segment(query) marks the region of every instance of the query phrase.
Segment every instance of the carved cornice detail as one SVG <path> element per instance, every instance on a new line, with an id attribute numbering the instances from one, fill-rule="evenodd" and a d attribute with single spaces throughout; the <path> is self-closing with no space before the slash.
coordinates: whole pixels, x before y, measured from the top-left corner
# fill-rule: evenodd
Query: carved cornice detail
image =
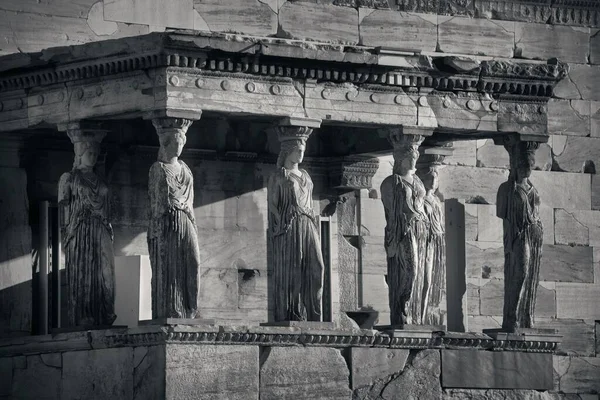
<path id="1" fill-rule="evenodd" d="M 471 349 L 551 353 L 556 351 L 559 342 L 547 341 L 496 340 L 489 338 L 476 337 L 460 338 L 446 337 L 434 334 L 430 337 L 392 337 L 386 334 L 365 334 L 352 332 L 310 333 L 309 331 L 290 333 L 262 332 L 209 331 L 205 332 L 200 330 L 190 331 L 175 331 L 170 328 L 164 328 L 159 332 L 134 334 L 126 333 L 107 336 L 109 347 L 134 345 L 132 346 L 171 343 L 187 343 L 225 345 L 301 346 L 334 347 L 338 348 L 351 347 L 374 347 L 416 349 L 438 348 L 459 349 Z"/>
<path id="2" fill-rule="evenodd" d="M 339 163 L 339 168 L 330 168 L 330 184 L 334 187 L 357 189 L 367 189 L 372 188 L 372 179 L 379 167 L 379 159 L 375 157 L 363 156 L 358 155 L 354 156 L 348 156 L 341 159 Z"/>
<path id="3" fill-rule="evenodd" d="M 396 91 L 400 88 L 405 91 L 430 88 L 440 91 L 455 91 L 484 92 L 492 95 L 505 93 L 546 97 L 551 96 L 551 88 L 566 75 L 566 64 L 542 64 L 483 61 L 481 72 L 477 69 L 465 72 L 437 68 L 432 60 L 423 56 L 415 68 L 403 68 L 374 64 L 368 65 L 303 58 L 267 56 L 240 52 L 229 52 L 193 47 L 171 46 L 166 39 L 154 52 L 105 57 L 92 60 L 86 59 L 33 67 L 26 72 L 15 70 L 0 73 L 0 92 L 4 92 L 107 76 L 129 74 L 135 71 L 145 72 L 158 68 L 165 68 L 166 72 L 158 71 L 154 83 L 155 87 L 182 86 L 178 74 L 202 74 L 227 78 L 245 78 L 258 81 L 281 82 L 304 81 L 308 88 L 311 82 L 342 84 L 352 84 L 372 90 Z M 197 76 L 194 86 L 202 88 L 202 78 Z M 361 51 L 377 58 L 375 49 Z M 215 42 L 222 41 L 226 44 L 226 39 L 215 37 Z M 38 101 L 44 102 L 43 92 Z"/>
<path id="4" fill-rule="evenodd" d="M 479 18 L 490 18 L 502 20 L 569 25 L 600 26 L 600 3 L 595 0 L 396 0 L 396 9 L 400 11 L 471 16 Z"/>

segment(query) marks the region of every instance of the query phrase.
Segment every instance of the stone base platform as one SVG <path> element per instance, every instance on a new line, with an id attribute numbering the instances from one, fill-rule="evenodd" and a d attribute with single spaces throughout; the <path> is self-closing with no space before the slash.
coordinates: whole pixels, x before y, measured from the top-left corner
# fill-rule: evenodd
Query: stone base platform
<path id="1" fill-rule="evenodd" d="M 192 325 L 196 326 L 201 325 L 215 325 L 215 319 L 197 319 L 175 318 L 157 318 L 159 319 L 145 320 L 139 320 L 139 326 L 157 325 L 161 326 L 178 325 Z"/>
<path id="2" fill-rule="evenodd" d="M 443 332 L 425 337 L 415 337 L 412 331 L 379 332 L 370 330 L 313 329 L 295 326 L 232 326 L 169 324 L 141 326 L 127 329 L 112 329 L 15 338 L 0 341 L 0 376 L 9 378 L 0 380 L 0 398 L 39 399 L 211 399 L 220 398 L 235 399 L 325 398 L 331 399 L 376 398 L 383 391 L 383 398 L 413 398 L 450 400 L 447 389 L 515 388 L 527 391 L 552 390 L 552 344 L 527 341 L 515 346 L 513 341 L 501 342 L 481 334 Z M 532 379 L 532 365 L 536 371 Z"/>
<path id="3" fill-rule="evenodd" d="M 125 325 L 98 325 L 94 326 L 90 325 L 85 325 L 83 326 L 64 327 L 58 328 L 54 328 L 50 329 L 50 334 L 55 334 L 73 332 L 77 332 L 99 330 L 99 331 L 108 329 L 113 330 L 126 329 L 129 327 Z"/>
<path id="4" fill-rule="evenodd" d="M 308 329 L 328 329 L 332 330 L 335 329 L 335 324 L 332 322 L 310 321 L 280 321 L 274 322 L 261 323 L 260 326 L 264 326 L 269 327 L 267 326 L 278 327 L 294 327 Z"/>

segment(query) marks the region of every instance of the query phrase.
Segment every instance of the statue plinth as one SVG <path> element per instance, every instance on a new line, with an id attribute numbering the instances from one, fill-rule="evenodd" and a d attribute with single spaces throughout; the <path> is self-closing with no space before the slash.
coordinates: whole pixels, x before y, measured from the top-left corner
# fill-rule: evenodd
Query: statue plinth
<path id="1" fill-rule="evenodd" d="M 434 334 L 443 333 L 447 330 L 445 325 L 425 325 L 406 324 L 402 325 L 387 325 L 375 326 L 375 329 L 387 333 L 391 337 L 426 337 L 430 338 L 434 336 Z"/>
<path id="2" fill-rule="evenodd" d="M 336 325 L 332 322 L 310 321 L 279 321 L 273 322 L 261 323 L 260 326 L 289 327 L 293 327 L 307 329 L 334 329 Z"/>
<path id="3" fill-rule="evenodd" d="M 559 335 L 557 330 L 553 329 L 525 328 L 517 328 L 511 331 L 500 328 L 498 329 L 484 329 L 482 332 L 495 340 L 527 341 L 536 341 L 553 342 L 557 343 L 561 342 L 562 335 Z"/>
<path id="4" fill-rule="evenodd" d="M 67 327 L 55 328 L 50 329 L 50 333 L 53 334 L 65 333 L 78 332 L 98 330 L 124 330 L 128 329 L 128 325 L 80 325 L 78 326 L 71 326 Z"/>
<path id="5" fill-rule="evenodd" d="M 140 320 L 139 323 L 140 326 L 155 325 L 167 326 L 172 325 L 215 325 L 215 319 L 199 319 L 177 318 L 155 318 L 157 319 L 145 320 Z"/>

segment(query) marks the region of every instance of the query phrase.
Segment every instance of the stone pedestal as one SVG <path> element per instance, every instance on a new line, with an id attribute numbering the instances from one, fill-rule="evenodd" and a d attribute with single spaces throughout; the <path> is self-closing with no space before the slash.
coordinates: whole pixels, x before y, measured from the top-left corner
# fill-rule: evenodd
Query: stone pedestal
<path id="1" fill-rule="evenodd" d="M 158 319 L 144 320 L 139 321 L 139 326 L 150 326 L 154 325 L 161 326 L 189 325 L 196 326 L 208 326 L 216 324 L 214 319 L 197 319 L 175 318 L 156 318 Z"/>
<path id="2" fill-rule="evenodd" d="M 0 376 L 8 379 L 0 379 L 0 397 L 24 399 L 99 399 L 132 400 L 193 399 L 296 399 L 405 398 L 428 399 L 451 399 L 443 395 L 445 389 L 476 390 L 493 389 L 552 390 L 552 345 L 544 342 L 526 341 L 522 342 L 495 340 L 486 335 L 469 333 L 437 333 L 405 330 L 395 331 L 391 334 L 364 330 L 348 331 L 291 327 L 264 327 L 197 325 L 154 325 L 123 329 L 112 329 L 65 333 L 0 340 Z M 562 380 L 572 379 L 567 374 Z"/>

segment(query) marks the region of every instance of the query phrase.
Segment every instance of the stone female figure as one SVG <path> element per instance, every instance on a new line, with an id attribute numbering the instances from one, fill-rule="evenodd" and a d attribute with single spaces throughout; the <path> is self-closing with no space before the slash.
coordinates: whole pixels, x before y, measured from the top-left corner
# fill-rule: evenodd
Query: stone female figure
<path id="1" fill-rule="evenodd" d="M 200 261 L 197 232 L 193 210 L 193 202 L 194 194 L 192 173 L 186 164 L 178 159 L 186 141 L 185 133 L 192 121 L 187 120 L 166 118 L 152 120 L 159 136 L 160 148 L 157 161 L 151 166 L 149 176 L 150 222 L 148 234 L 148 243 L 152 272 L 152 310 L 153 318 L 195 318 L 197 313 L 198 277 Z"/>
<path id="2" fill-rule="evenodd" d="M 279 127 L 281 149 L 277 162 L 277 171 L 270 177 L 268 189 L 269 237 L 271 242 L 273 269 L 274 321 L 322 321 L 322 293 L 324 266 L 320 244 L 318 224 L 313 210 L 312 192 L 313 186 L 311 178 L 305 170 L 297 168 L 303 159 L 306 141 L 311 132 L 310 128 L 296 127 Z"/>
<path id="3" fill-rule="evenodd" d="M 539 214 L 540 198 L 536 190 L 530 182 L 529 178 L 534 161 L 534 153 L 537 148 L 538 144 L 533 142 L 518 142 L 505 146 L 509 149 L 511 169 L 508 181 L 502 184 L 499 189 L 497 199 L 497 216 L 503 220 L 504 232 L 504 252 L 505 256 L 504 273 L 505 294 L 502 330 L 514 331 L 520 328 L 532 328 L 534 323 L 534 312 L 542 250 L 543 229 Z"/>
<path id="4" fill-rule="evenodd" d="M 426 236 L 425 269 L 425 276 L 423 300 L 426 307 L 424 317 L 424 323 L 431 325 L 443 325 L 446 308 L 444 303 L 446 290 L 445 233 L 443 205 L 435 193 L 438 187 L 438 171 L 433 167 L 429 167 L 425 173 L 421 174 L 422 179 L 426 192 L 424 200 L 424 211 L 428 221 L 428 231 Z"/>
<path id="5" fill-rule="evenodd" d="M 400 133 L 390 136 L 390 140 L 394 147 L 394 165 L 393 174 L 385 179 L 381 186 L 381 194 L 387 224 L 385 230 L 385 247 L 387 255 L 387 278 L 389 289 L 390 317 L 392 326 L 402 327 L 406 324 L 422 324 L 425 311 L 424 302 L 424 286 L 425 282 L 424 265 L 425 242 L 427 235 L 427 218 L 424 211 L 425 188 L 419 177 L 415 175 L 417 160 L 419 156 L 418 147 L 424 138 L 416 135 L 404 135 Z"/>
<path id="6" fill-rule="evenodd" d="M 66 272 L 68 283 L 68 318 L 70 326 L 94 326 L 111 325 L 117 317 L 114 312 L 115 286 L 113 241 L 113 232 L 109 220 L 109 201 L 107 185 L 94 171 L 99 151 L 99 143 L 104 136 L 105 132 L 85 132 L 78 128 L 68 129 L 68 134 L 74 145 L 75 159 L 72 170 L 62 175 L 59 182 L 58 197 L 61 214 L 61 226 L 65 249 Z"/>

